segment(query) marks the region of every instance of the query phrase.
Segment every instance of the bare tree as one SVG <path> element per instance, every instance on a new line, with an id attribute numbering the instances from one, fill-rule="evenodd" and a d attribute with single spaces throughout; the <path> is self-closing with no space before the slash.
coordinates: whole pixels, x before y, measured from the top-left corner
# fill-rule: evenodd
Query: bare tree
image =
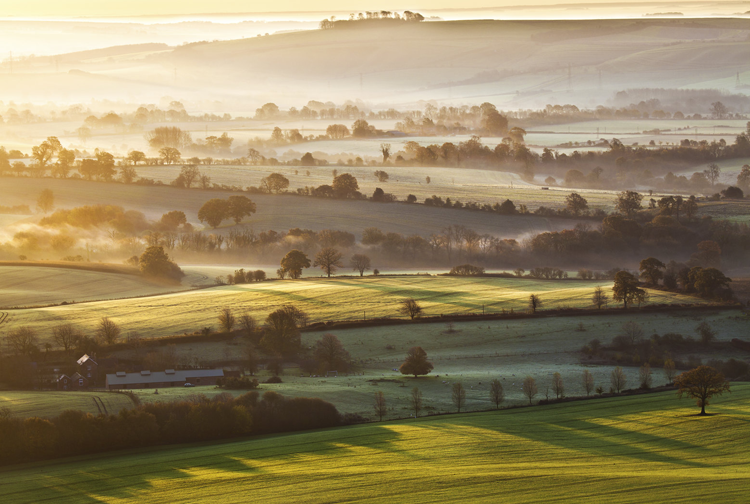
<path id="1" fill-rule="evenodd" d="M 592 373 L 588 370 L 584 370 L 582 378 L 584 388 L 586 391 L 588 397 L 594 389 L 594 379 Z"/>
<path id="2" fill-rule="evenodd" d="M 464 387 L 461 382 L 455 382 L 452 387 L 452 400 L 454 404 L 457 408 L 457 412 L 461 412 L 462 407 L 465 406 L 466 398 L 466 391 Z"/>
<path id="3" fill-rule="evenodd" d="M 643 328 L 635 321 L 627 321 L 622 326 L 622 330 L 623 334 L 627 339 L 630 345 L 634 346 L 643 338 L 644 334 Z"/>
<path id="4" fill-rule="evenodd" d="M 329 278 L 337 269 L 338 267 L 342 267 L 341 258 L 342 260 L 342 254 L 336 249 L 332 247 L 326 247 L 319 251 L 314 260 L 313 266 L 318 266 L 326 273 Z"/>
<path id="5" fill-rule="evenodd" d="M 423 397 L 422 393 L 418 387 L 414 387 L 411 392 L 410 401 L 412 408 L 415 413 L 415 418 L 418 417 L 423 405 Z"/>
<path id="6" fill-rule="evenodd" d="M 391 152 L 391 145 L 387 143 L 383 143 L 380 145 L 380 149 L 383 157 L 383 164 L 385 164 L 390 156 Z"/>
<path id="7" fill-rule="evenodd" d="M 649 363 L 645 363 L 639 368 L 639 373 L 640 387 L 643 389 L 650 389 L 652 382 L 652 373 L 651 368 Z"/>
<path id="8" fill-rule="evenodd" d="M 220 326 L 227 332 L 231 332 L 236 322 L 236 318 L 232 313 L 231 309 L 225 308 L 221 310 L 218 318 Z"/>
<path id="9" fill-rule="evenodd" d="M 409 316 L 412 320 L 420 315 L 423 311 L 421 307 L 417 301 L 412 298 L 404 299 L 400 304 L 399 312 L 403 315 Z"/>
<path id="10" fill-rule="evenodd" d="M 532 294 L 529 297 L 529 302 L 528 304 L 531 314 L 535 314 L 538 307 L 539 308 L 542 304 L 542 302 L 538 295 Z"/>
<path id="11" fill-rule="evenodd" d="M 32 355 L 37 349 L 37 337 L 35 332 L 30 328 L 24 326 L 14 330 L 10 330 L 5 337 L 6 343 L 16 354 L 24 355 Z"/>
<path id="12" fill-rule="evenodd" d="M 196 165 L 191 164 L 182 166 L 180 174 L 185 185 L 189 189 L 194 181 L 201 175 L 199 170 Z"/>
<path id="13" fill-rule="evenodd" d="M 555 372 L 553 376 L 553 382 L 552 387 L 557 399 L 564 397 L 564 386 L 562 378 L 559 372 Z"/>
<path id="14" fill-rule="evenodd" d="M 495 407 L 499 409 L 499 405 L 504 401 L 504 390 L 501 382 L 497 379 L 493 379 L 490 384 L 490 398 L 493 403 L 497 406 Z"/>
<path id="15" fill-rule="evenodd" d="M 382 421 L 383 417 L 387 415 L 387 409 L 386 400 L 384 395 L 382 391 L 375 392 L 375 397 L 374 406 L 375 414 L 378 415 L 380 421 Z"/>
<path id="16" fill-rule="evenodd" d="M 532 404 L 532 399 L 537 395 L 538 391 L 535 379 L 531 376 L 527 376 L 523 382 L 523 392 L 525 396 L 529 399 L 529 404 Z"/>
<path id="17" fill-rule="evenodd" d="M 353 270 L 359 272 L 362 277 L 364 272 L 371 269 L 371 262 L 370 258 L 366 255 L 362 254 L 354 254 L 351 259 L 350 264 Z"/>
<path id="18" fill-rule="evenodd" d="M 80 337 L 80 333 L 75 328 L 72 324 L 61 324 L 53 328 L 53 341 L 59 346 L 63 348 L 66 353 L 75 346 Z"/>
<path id="19" fill-rule="evenodd" d="M 664 373 L 668 383 L 670 384 L 674 383 L 674 379 L 676 374 L 676 367 L 674 362 L 671 358 L 664 361 Z"/>
<path id="20" fill-rule="evenodd" d="M 109 345 L 114 344 L 120 336 L 121 332 L 119 325 L 107 317 L 103 317 L 100 321 L 97 331 L 97 339 L 101 342 L 105 343 Z"/>
<path id="21" fill-rule="evenodd" d="M 257 326 L 255 319 L 250 314 L 246 313 L 241 315 L 239 321 L 242 328 L 248 336 L 252 335 L 255 331 Z"/>
<path id="22" fill-rule="evenodd" d="M 592 297 L 592 301 L 595 306 L 600 309 L 607 306 L 609 300 L 609 296 L 605 293 L 601 286 L 597 286 Z"/>
<path id="23" fill-rule="evenodd" d="M 627 379 L 624 372 L 622 367 L 617 366 L 612 372 L 610 377 L 612 386 L 615 391 L 619 394 L 623 390 L 626 385 Z"/>

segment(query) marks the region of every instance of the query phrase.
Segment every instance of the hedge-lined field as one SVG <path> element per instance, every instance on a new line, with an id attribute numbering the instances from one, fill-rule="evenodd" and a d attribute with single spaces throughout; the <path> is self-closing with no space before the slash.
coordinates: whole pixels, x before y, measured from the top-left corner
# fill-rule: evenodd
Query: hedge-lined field
<path id="1" fill-rule="evenodd" d="M 353 320 L 381 317 L 404 317 L 398 313 L 400 301 L 411 296 L 422 304 L 425 316 L 474 313 L 510 311 L 526 310 L 530 293 L 537 294 L 543 302 L 542 309 L 571 307 L 592 308 L 591 297 L 596 286 L 611 287 L 610 281 L 544 280 L 480 277 L 398 276 L 393 277 L 317 278 L 225 286 L 151 297 L 11 311 L 8 326 L 26 325 L 36 328 L 44 339 L 49 336 L 54 325 L 70 322 L 91 334 L 100 320 L 105 315 L 120 324 L 124 331 L 136 331 L 146 337 L 156 337 L 193 332 L 207 326 L 218 329 L 217 317 L 223 308 L 230 308 L 238 315 L 248 312 L 261 322 L 272 311 L 285 304 L 291 304 L 307 312 L 311 322 Z M 685 295 L 651 290 L 651 303 L 705 303 L 701 299 Z"/>
<path id="2" fill-rule="evenodd" d="M 11 468 L 0 471 L 0 492 L 5 503 L 45 501 L 87 503 L 140 501 L 144 503 L 207 502 L 245 502 L 249 499 L 266 503 L 371 502 L 447 502 L 693 502 L 700 500 L 742 503 L 750 492 L 750 454 L 746 448 L 750 435 L 750 386 L 734 384 L 732 393 L 712 401 L 709 417 L 696 417 L 698 410 L 690 400 L 678 400 L 673 392 L 578 402 L 549 406 L 372 424 L 217 444 L 208 444 L 130 452 Z"/>

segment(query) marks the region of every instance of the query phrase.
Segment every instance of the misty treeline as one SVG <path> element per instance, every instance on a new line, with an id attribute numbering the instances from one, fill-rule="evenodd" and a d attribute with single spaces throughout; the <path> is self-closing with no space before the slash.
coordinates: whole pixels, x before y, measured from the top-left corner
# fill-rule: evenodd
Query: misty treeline
<path id="1" fill-rule="evenodd" d="M 0 465 L 131 448 L 232 438 L 259 434 L 296 431 L 331 427 L 362 420 L 348 415 L 341 415 L 332 404 L 317 398 L 287 398 L 273 391 L 267 391 L 261 397 L 255 390 L 234 398 L 230 393 L 222 393 L 210 399 L 201 394 L 192 395 L 183 401 L 141 404 L 132 409 L 123 409 L 116 415 L 95 415 L 75 410 L 67 410 L 55 417 L 47 419 L 35 417 L 23 419 L 13 417 L 8 409 L 0 412 Z"/>
<path id="2" fill-rule="evenodd" d="M 380 11 L 367 11 L 356 13 L 350 13 L 348 19 L 337 19 L 333 16 L 320 22 L 319 26 L 321 30 L 339 29 L 375 27 L 391 26 L 406 23 L 418 23 L 424 21 L 425 17 L 419 13 L 406 10 L 401 13 L 394 11 L 382 10 Z"/>

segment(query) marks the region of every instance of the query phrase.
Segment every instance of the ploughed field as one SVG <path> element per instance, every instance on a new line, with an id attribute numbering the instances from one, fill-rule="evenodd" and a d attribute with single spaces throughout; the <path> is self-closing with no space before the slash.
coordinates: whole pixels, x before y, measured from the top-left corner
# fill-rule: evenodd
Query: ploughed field
<path id="1" fill-rule="evenodd" d="M 145 503 L 206 502 L 246 502 L 249 496 L 261 503 L 373 502 L 398 502 L 407 494 L 410 502 L 693 502 L 697 500 L 744 501 L 750 491 L 750 454 L 746 448 L 750 435 L 750 386 L 734 384 L 732 393 L 713 400 L 708 410 L 713 416 L 699 417 L 692 401 L 678 400 L 673 392 L 603 399 L 501 411 L 404 420 L 227 442 L 125 452 L 9 468 L 0 471 L 0 492 L 5 503 L 26 502 L 88 503 L 136 501 Z"/>
<path id="2" fill-rule="evenodd" d="M 566 308 L 592 308 L 591 298 L 596 285 L 611 291 L 611 281 L 546 280 L 482 277 L 389 276 L 365 276 L 276 281 L 239 285 L 230 285 L 149 297 L 14 310 L 10 310 L 6 327 L 29 326 L 36 329 L 43 339 L 50 337 L 52 327 L 62 323 L 72 323 L 88 333 L 93 333 L 100 319 L 106 316 L 118 323 L 124 332 L 135 331 L 145 337 L 159 337 L 193 332 L 208 326 L 218 331 L 218 317 L 222 309 L 229 308 L 238 316 L 247 312 L 261 323 L 269 313 L 284 305 L 293 305 L 309 314 L 309 322 L 358 320 L 382 317 L 405 317 L 399 314 L 400 303 L 407 298 L 414 298 L 422 304 L 424 316 L 478 313 L 496 313 L 525 310 L 531 293 L 541 297 L 543 309 Z M 685 303 L 706 304 L 704 300 L 692 296 L 660 291 L 650 291 L 650 303 L 679 304 Z"/>
<path id="3" fill-rule="evenodd" d="M 133 401 L 125 394 L 102 391 L 91 392 L 85 391 L 0 391 L 0 409 L 7 408 L 13 416 L 22 418 L 31 417 L 55 417 L 67 409 L 79 410 L 96 415 L 101 414 L 117 414 L 120 410 L 133 407 Z"/>

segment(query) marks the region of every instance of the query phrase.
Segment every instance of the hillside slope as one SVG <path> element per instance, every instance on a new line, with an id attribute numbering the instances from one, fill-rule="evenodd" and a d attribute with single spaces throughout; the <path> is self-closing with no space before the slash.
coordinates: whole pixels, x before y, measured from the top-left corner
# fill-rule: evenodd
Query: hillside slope
<path id="1" fill-rule="evenodd" d="M 732 394 L 716 399 L 710 409 L 716 416 L 696 418 L 693 402 L 678 400 L 672 392 L 485 413 L 382 423 L 216 444 L 205 444 L 63 461 L 1 471 L 0 491 L 6 503 L 51 501 L 84 503 L 138 501 L 143 503 L 210 502 L 245 502 L 251 494 L 254 501 L 271 503 L 366 502 L 397 502 L 407 495 L 409 502 L 694 502 L 699 498 L 742 503 L 750 491 L 747 475 L 750 458 L 745 448 L 750 432 L 750 386 L 734 385 Z"/>

